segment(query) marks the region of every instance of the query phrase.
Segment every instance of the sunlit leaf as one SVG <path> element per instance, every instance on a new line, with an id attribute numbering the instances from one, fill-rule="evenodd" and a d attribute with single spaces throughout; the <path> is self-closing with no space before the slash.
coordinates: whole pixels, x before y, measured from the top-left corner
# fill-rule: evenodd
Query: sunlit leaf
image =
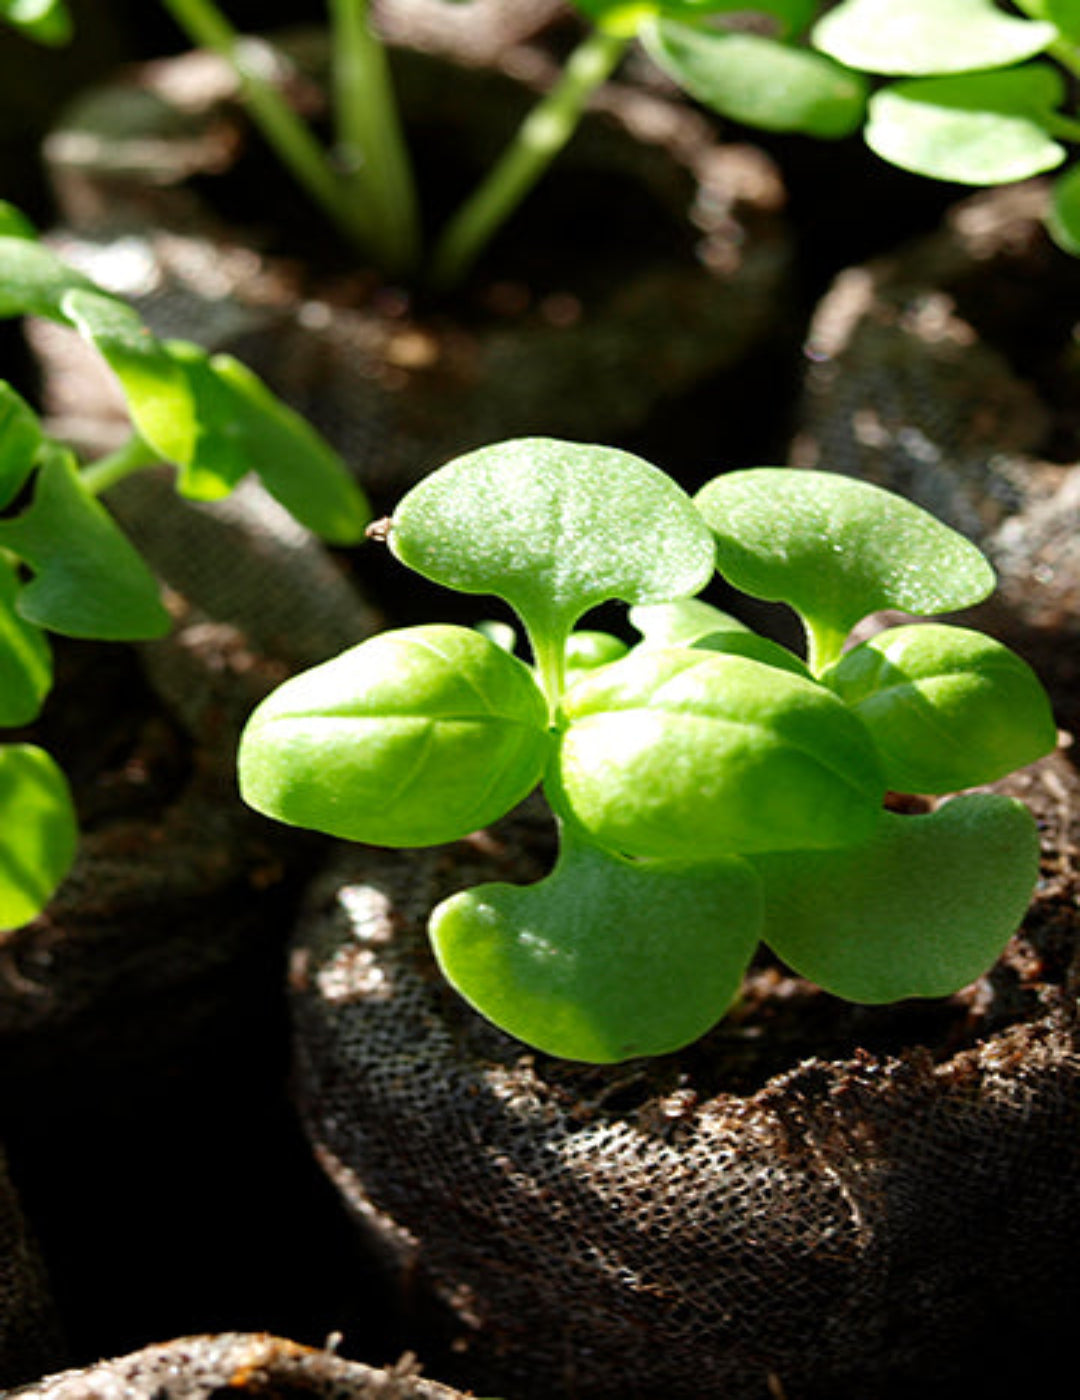
<path id="1" fill-rule="evenodd" d="M 1056 25 L 1009 15 L 990 0 L 847 0 L 828 12 L 813 29 L 813 44 L 843 63 L 875 74 L 946 74 L 1005 67 L 1035 56 L 1057 38 Z"/>
<path id="2" fill-rule="evenodd" d="M 71 37 L 73 29 L 70 13 L 64 0 L 0 0 L 0 19 L 36 41 L 51 45 L 59 45 L 68 42 Z"/>
<path id="3" fill-rule="evenodd" d="M 101 293 L 89 278 L 69 266 L 45 245 L 27 238 L 24 233 L 9 233 L 0 237 L 0 318 L 28 314 L 62 322 L 67 319 L 61 307 L 64 296 L 73 289 Z"/>
<path id="4" fill-rule="evenodd" d="M 727 118 L 766 130 L 803 132 L 824 138 L 839 137 L 855 132 L 863 118 L 866 100 L 865 80 L 824 55 L 759 35 L 700 27 L 663 20 L 642 29 L 641 38 L 654 61 L 694 98 Z"/>
<path id="5" fill-rule="evenodd" d="M 454 896 L 437 907 L 429 926 L 436 957 L 445 976 L 474 1007 L 500 1027 L 541 1050 L 575 1060 L 604 1063 L 671 1052 L 695 1040 L 720 1019 L 736 995 L 760 931 L 760 893 L 754 871 L 744 862 L 733 858 L 705 869 L 623 860 L 581 843 L 564 843 L 555 872 L 535 885 L 486 884 Z"/>
<path id="6" fill-rule="evenodd" d="M 40 628 L 22 618 L 14 609 L 20 586 L 16 569 L 0 556 L 0 726 L 23 725 L 35 718 L 52 684 L 51 654 L 48 643 Z"/>
<path id="7" fill-rule="evenodd" d="M 950 800 L 933 813 L 909 817 L 883 811 L 877 836 L 865 845 L 831 851 L 772 853 L 751 858 L 763 881 L 766 909 L 765 942 L 796 971 L 828 991 L 856 1002 L 881 1003 L 909 998 L 949 996 L 987 971 L 1022 920 L 1038 876 L 1039 844 L 1033 817 L 1024 805 L 997 794 L 974 793 Z"/>
<path id="8" fill-rule="evenodd" d="M 1062 164 L 1067 149 L 1049 134 L 1056 110 L 1064 99 L 1064 81 L 1056 70 L 1041 64 L 1030 64 L 1015 70 L 903 81 L 880 91 L 871 98 L 865 136 L 868 145 L 884 159 L 904 169 L 934 178 L 979 186 L 1001 184 L 1031 177 Z"/>
<path id="9" fill-rule="evenodd" d="M 45 751 L 31 745 L 0 745 L 0 860 L 0 929 L 16 928 L 36 917 L 43 909 L 73 862 L 78 838 L 76 818 L 65 775 Z"/>

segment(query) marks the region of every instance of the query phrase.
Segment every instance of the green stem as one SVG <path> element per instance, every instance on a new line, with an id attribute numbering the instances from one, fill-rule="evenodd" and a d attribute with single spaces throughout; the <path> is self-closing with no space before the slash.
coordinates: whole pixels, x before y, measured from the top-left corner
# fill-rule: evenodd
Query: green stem
<path id="1" fill-rule="evenodd" d="M 80 472 L 81 481 L 96 497 L 118 482 L 136 471 L 159 462 L 162 458 L 136 432 L 119 448 L 94 462 L 83 467 Z"/>
<path id="2" fill-rule="evenodd" d="M 333 166 L 325 150 L 271 81 L 267 79 L 252 55 L 257 51 L 240 37 L 211 0 L 161 0 L 174 19 L 195 44 L 218 53 L 235 72 L 243 98 L 256 124 L 284 165 L 348 240 L 368 253 L 379 241 L 368 210 L 351 196 L 350 184 Z"/>
<path id="3" fill-rule="evenodd" d="M 556 86 L 547 94 L 525 120 L 508 149 L 446 227 L 433 254 L 430 280 L 435 287 L 447 288 L 460 282 L 500 227 L 521 202 L 577 128 L 589 98 L 612 72 L 630 41 L 626 38 L 597 30 L 587 35 L 570 57 Z"/>
<path id="4" fill-rule="evenodd" d="M 1056 113 L 1051 115 L 1046 124 L 1046 129 L 1050 135 L 1072 142 L 1080 142 L 1080 120 Z"/>
<path id="5" fill-rule="evenodd" d="M 385 49 L 370 25 L 368 0 L 329 0 L 332 38 L 333 86 L 339 156 L 369 202 L 377 224 L 380 264 L 387 271 L 413 270 L 420 256 L 420 226 L 412 168 L 400 122 Z"/>
<path id="6" fill-rule="evenodd" d="M 846 630 L 839 630 L 824 624 L 816 624 L 804 616 L 803 621 L 806 632 L 808 644 L 807 664 L 812 674 L 817 678 L 830 665 L 842 655 L 844 643 L 848 635 Z"/>
<path id="7" fill-rule="evenodd" d="M 567 635 L 563 629 L 553 629 L 541 643 L 532 629 L 526 627 L 541 688 L 548 702 L 549 716 L 553 725 L 558 723 L 562 696 L 565 688 L 566 647 Z"/>

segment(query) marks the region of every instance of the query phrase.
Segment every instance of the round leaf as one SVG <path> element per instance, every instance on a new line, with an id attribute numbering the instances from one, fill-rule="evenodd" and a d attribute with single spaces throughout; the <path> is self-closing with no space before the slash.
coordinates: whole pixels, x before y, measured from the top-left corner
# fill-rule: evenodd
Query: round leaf
<path id="1" fill-rule="evenodd" d="M 1048 697 L 1030 666 L 1008 648 L 975 631 L 931 623 L 888 629 L 847 653 L 823 678 L 865 724 L 877 746 L 889 787 L 900 792 L 941 794 L 994 781 L 1054 750 L 1058 733 Z"/>
<path id="2" fill-rule="evenodd" d="M 1024 805 L 997 794 L 976 793 L 954 798 L 929 815 L 903 816 L 884 811 L 873 839 L 861 847 L 825 852 L 789 852 L 753 857 L 765 890 L 766 918 L 765 940 L 794 970 L 830 992 L 856 1002 L 881 1003 L 914 997 L 938 997 L 952 994 L 987 971 L 1021 922 L 1038 877 L 1039 843 L 1034 821 Z"/>
<path id="3" fill-rule="evenodd" d="M 886 789 L 876 754 L 866 730 L 834 695 L 812 681 L 743 657 L 693 649 L 642 650 L 577 684 L 564 699 L 566 721 L 555 774 L 556 798 L 603 847 L 629 855 L 704 862 L 725 854 L 808 846 L 821 847 L 863 840 L 873 828 Z"/>
<path id="4" fill-rule="evenodd" d="M 585 844 L 564 847 L 553 874 L 534 886 L 488 884 L 453 896 L 436 908 L 429 927 L 437 960 L 448 981 L 484 1016 L 533 1047 L 569 1059 L 601 1064 L 671 1052 L 697 1039 L 719 1020 L 735 997 L 759 936 L 761 902 L 757 879 L 748 864 L 735 858 L 698 870 L 617 859 Z"/>
<path id="5" fill-rule="evenodd" d="M 73 862 L 78 838 L 76 818 L 65 776 L 46 752 L 32 745 L 8 745 L 0 748 L 0 929 L 17 928 L 39 915 Z"/>
<path id="6" fill-rule="evenodd" d="M 284 683 L 257 708 L 245 728 L 238 753 L 241 795 L 254 808 L 281 821 L 346 839 L 393 847 L 424 846 L 457 839 L 501 817 L 538 783 L 551 748 L 546 705 L 528 667 L 477 631 L 432 624 L 383 633 Z"/>
<path id="7" fill-rule="evenodd" d="M 957 610 L 978 603 L 994 589 L 995 576 L 988 562 L 973 544 L 911 502 L 871 484 L 834 473 L 762 467 L 721 476 L 701 490 L 696 503 L 717 537 L 718 569 L 734 586 L 755 597 L 789 603 L 807 622 L 813 632 L 831 639 L 823 662 L 861 618 L 878 609 L 896 609 L 922 616 Z"/>
<path id="8" fill-rule="evenodd" d="M 864 139 L 880 157 L 901 168 L 938 179 L 974 185 L 993 185 L 1025 179 L 1060 165 L 1067 154 L 1064 146 L 1047 134 L 1064 94 L 1061 75 L 1045 65 L 1032 65 L 1008 71 L 969 74 L 957 77 L 919 79 L 898 83 L 877 93 L 871 100 Z"/>
<path id="9" fill-rule="evenodd" d="M 422 575 L 463 592 L 499 595 L 516 609 L 533 635 L 562 646 L 574 622 L 590 608 L 611 598 L 630 603 L 662 601 L 698 592 L 708 581 L 713 571 L 713 544 L 689 497 L 659 469 L 622 450 L 542 438 L 512 440 L 462 456 L 433 473 L 410 491 L 394 513 L 389 543 L 398 558 Z"/>
<path id="10" fill-rule="evenodd" d="M 17 518 L 0 520 L 0 547 L 12 550 L 34 570 L 34 578 L 22 588 L 17 604 L 20 615 L 41 627 L 70 636 L 111 640 L 143 639 L 165 634 L 171 621 L 161 601 L 157 583 L 140 556 L 103 507 L 84 486 L 70 454 L 57 451 L 39 468 L 33 501 Z"/>
<path id="11" fill-rule="evenodd" d="M 759 35 L 700 27 L 664 20 L 642 28 L 641 37 L 652 59 L 695 99 L 730 119 L 765 130 L 802 132 L 824 138 L 842 137 L 856 131 L 863 120 L 866 98 L 865 80 L 822 55 Z"/>
<path id="12" fill-rule="evenodd" d="M 0 556 L 0 726 L 15 726 L 28 723 L 37 715 L 52 684 L 52 661 L 48 643 L 40 628 L 20 617 L 14 607 L 21 585 L 15 569 Z"/>
<path id="13" fill-rule="evenodd" d="M 944 74 L 1002 67 L 1018 63 L 1042 51 L 1058 37 L 1055 25 L 1008 15 L 991 0 L 847 0 L 827 13 L 813 29 L 813 44 L 842 63 L 868 72 L 887 74 Z"/>

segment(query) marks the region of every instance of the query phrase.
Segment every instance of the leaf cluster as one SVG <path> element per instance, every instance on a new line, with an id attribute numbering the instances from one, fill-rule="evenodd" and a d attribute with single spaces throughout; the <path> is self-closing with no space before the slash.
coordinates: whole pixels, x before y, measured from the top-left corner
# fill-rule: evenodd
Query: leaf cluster
<path id="1" fill-rule="evenodd" d="M 49 634 L 106 640 L 142 640 L 165 634 L 171 622 L 150 568 L 98 498 L 100 491 L 130 472 L 160 462 L 176 466 L 180 493 L 206 501 L 226 495 L 249 470 L 257 470 L 269 490 L 302 522 L 331 541 L 347 543 L 361 539 L 369 514 L 364 497 L 330 447 L 241 364 L 228 356 L 210 356 L 193 344 L 157 340 L 132 308 L 59 259 L 11 205 L 0 205 L 0 317 L 42 316 L 74 329 L 102 356 L 123 390 L 134 430 L 128 442 L 109 457 L 84 465 L 72 449 L 49 434 L 35 410 L 10 383 L 0 381 L 0 727 L 22 727 L 36 719 L 54 683 Z M 67 782 L 53 758 L 32 744 L 0 745 L 0 929 L 18 926 L 37 915 L 70 865 L 76 847 L 76 818 Z"/>
<path id="2" fill-rule="evenodd" d="M 624 451 L 546 439 L 517 439 L 470 453 L 445 465 L 408 492 L 387 526 L 388 546 L 403 564 L 454 590 L 504 599 L 516 612 L 530 647 L 526 663 L 502 630 L 422 625 L 384 633 L 285 683 L 252 714 L 238 756 L 241 790 L 249 804 L 280 820 L 371 845 L 410 847 L 457 839 L 503 815 L 540 784 L 557 820 L 560 850 L 552 874 L 530 887 L 492 883 L 454 894 L 432 913 L 429 933 L 446 977 L 488 1018 L 546 1052 L 598 1063 L 673 1050 L 700 1036 L 726 1012 L 758 941 L 829 991 L 866 1003 L 949 993 L 983 973 L 1016 927 L 1034 888 L 1039 842 L 1024 805 L 990 792 L 969 790 L 920 816 L 898 816 L 884 804 L 889 790 L 938 795 L 982 787 L 1053 749 L 1057 734 L 1047 697 L 1027 663 L 991 638 L 957 625 L 911 620 L 845 650 L 853 624 L 883 608 L 925 619 L 971 606 L 993 590 L 994 572 L 972 544 L 905 499 L 842 475 L 767 467 L 723 474 L 691 499 L 656 467 Z M 792 607 L 806 626 L 806 658 L 752 631 L 698 597 L 718 570 L 737 590 Z M 579 626 L 593 608 L 612 599 L 627 604 L 636 644 Z"/>

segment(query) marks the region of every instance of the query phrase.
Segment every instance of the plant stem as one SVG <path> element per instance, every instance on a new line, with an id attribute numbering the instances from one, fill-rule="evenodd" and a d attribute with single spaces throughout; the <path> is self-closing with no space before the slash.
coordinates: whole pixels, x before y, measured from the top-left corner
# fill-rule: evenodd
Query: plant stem
<path id="1" fill-rule="evenodd" d="M 1046 129 L 1050 135 L 1075 143 L 1080 141 L 1080 120 L 1056 113 L 1051 115 L 1046 124 Z"/>
<path id="2" fill-rule="evenodd" d="M 613 71 L 630 40 L 597 29 L 586 36 L 569 58 L 557 84 L 527 117 L 507 150 L 444 230 L 434 252 L 429 280 L 435 287 L 444 289 L 459 283 L 502 224 L 516 208 L 575 132 L 590 96 Z"/>
<path id="3" fill-rule="evenodd" d="M 841 656 L 848 632 L 835 629 L 823 624 L 816 624 L 804 616 L 803 618 L 808 644 L 807 664 L 811 674 L 818 678 L 824 670 Z"/>
<path id="4" fill-rule="evenodd" d="M 378 233 L 378 252 L 381 266 L 388 271 L 414 270 L 420 255 L 420 229 L 414 178 L 400 122 L 385 49 L 369 24 L 369 0 L 329 0 L 332 38 L 333 91 L 339 153 L 349 173 L 369 201 Z"/>
<path id="5" fill-rule="evenodd" d="M 555 628 L 541 642 L 531 628 L 526 627 L 540 685 L 548 704 L 549 716 L 552 723 L 557 725 L 565 683 L 566 665 L 565 661 L 567 636 L 565 629 Z"/>
<path id="6" fill-rule="evenodd" d="M 293 176 L 351 243 L 367 253 L 380 242 L 369 212 L 362 203 L 351 197 L 350 183 L 333 166 L 325 150 L 275 86 L 261 70 L 254 57 L 258 51 L 251 41 L 242 39 L 211 0 L 161 0 L 174 19 L 196 45 L 215 51 L 230 65 L 240 85 L 242 97 L 260 131 Z"/>
<path id="7" fill-rule="evenodd" d="M 143 468 L 154 464 L 161 460 L 159 455 L 135 432 L 121 447 L 92 463 L 80 468 L 80 480 L 94 496 L 98 496 L 124 478 Z"/>

